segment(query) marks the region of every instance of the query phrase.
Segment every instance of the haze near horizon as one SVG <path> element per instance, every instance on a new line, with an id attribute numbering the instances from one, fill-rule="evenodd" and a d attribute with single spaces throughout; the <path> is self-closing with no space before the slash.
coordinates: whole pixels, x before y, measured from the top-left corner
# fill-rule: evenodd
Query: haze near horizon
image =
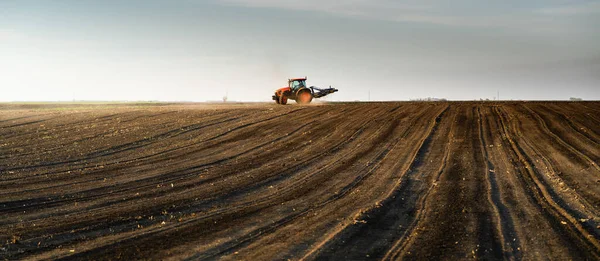
<path id="1" fill-rule="evenodd" d="M 0 101 L 143 100 L 174 101 L 201 101 L 220 100 L 225 94 L 233 101 L 269 101 L 274 90 L 285 85 L 288 78 L 308 76 L 308 85 L 326 87 L 330 85 L 341 90 L 325 99 L 333 101 L 369 100 L 388 100 L 404 100 L 432 97 L 454 100 L 495 99 L 498 91 L 502 100 L 564 100 L 574 97 L 590 100 L 600 100 L 600 1 L 564 0 L 534 1 L 500 1 L 492 3 L 468 0 L 451 1 L 431 0 L 422 1 L 360 0 L 343 1 L 323 0 L 215 0 L 143 1 L 7 0 L 0 4 Z"/>

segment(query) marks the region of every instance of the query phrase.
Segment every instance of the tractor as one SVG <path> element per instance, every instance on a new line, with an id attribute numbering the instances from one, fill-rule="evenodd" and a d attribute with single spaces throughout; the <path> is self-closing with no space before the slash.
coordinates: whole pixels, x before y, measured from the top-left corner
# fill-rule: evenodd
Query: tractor
<path id="1" fill-rule="evenodd" d="M 318 88 L 314 86 L 308 87 L 306 85 L 306 77 L 303 78 L 298 78 L 288 79 L 288 86 L 278 89 L 272 97 L 273 101 L 274 99 L 277 104 L 285 105 L 289 99 L 295 100 L 298 104 L 307 104 L 311 102 L 315 98 L 320 98 L 338 91 L 337 89 L 331 87 L 323 89 Z"/>

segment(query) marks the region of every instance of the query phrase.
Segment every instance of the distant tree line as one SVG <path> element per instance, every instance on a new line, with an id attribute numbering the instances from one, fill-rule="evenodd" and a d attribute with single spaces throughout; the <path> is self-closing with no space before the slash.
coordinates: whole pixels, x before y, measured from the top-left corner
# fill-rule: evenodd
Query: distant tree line
<path id="1" fill-rule="evenodd" d="M 445 98 L 438 98 L 432 97 L 428 97 L 426 98 L 422 98 L 410 99 L 410 101 L 447 101 L 447 99 Z"/>

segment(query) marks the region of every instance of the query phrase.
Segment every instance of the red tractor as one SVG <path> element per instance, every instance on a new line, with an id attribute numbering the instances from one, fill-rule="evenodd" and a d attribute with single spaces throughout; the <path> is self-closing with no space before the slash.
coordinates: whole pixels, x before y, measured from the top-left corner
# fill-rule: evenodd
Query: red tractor
<path id="1" fill-rule="evenodd" d="M 292 99 L 301 104 L 307 104 L 311 102 L 313 98 L 319 98 L 338 91 L 337 89 L 329 87 L 325 89 L 321 89 L 314 86 L 308 87 L 306 85 L 306 77 L 304 78 L 296 78 L 288 80 L 288 86 L 278 89 L 272 97 L 276 102 L 278 104 L 284 105 L 287 104 L 288 99 Z"/>

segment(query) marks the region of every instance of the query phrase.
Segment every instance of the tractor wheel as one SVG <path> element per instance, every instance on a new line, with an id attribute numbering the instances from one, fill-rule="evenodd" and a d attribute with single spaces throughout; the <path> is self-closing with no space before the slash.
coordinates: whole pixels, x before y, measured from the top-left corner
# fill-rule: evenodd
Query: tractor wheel
<path id="1" fill-rule="evenodd" d="M 302 104 L 308 104 L 312 101 L 313 97 L 310 91 L 306 90 L 299 92 L 297 99 L 296 98 L 297 103 Z"/>
<path id="2" fill-rule="evenodd" d="M 276 104 L 280 104 L 280 97 L 278 96 L 277 95 L 275 100 Z"/>
<path id="3" fill-rule="evenodd" d="M 279 96 L 279 100 L 278 100 L 279 102 L 278 103 L 282 105 L 286 105 L 287 103 L 288 98 L 285 95 L 281 94 L 283 95 Z"/>

